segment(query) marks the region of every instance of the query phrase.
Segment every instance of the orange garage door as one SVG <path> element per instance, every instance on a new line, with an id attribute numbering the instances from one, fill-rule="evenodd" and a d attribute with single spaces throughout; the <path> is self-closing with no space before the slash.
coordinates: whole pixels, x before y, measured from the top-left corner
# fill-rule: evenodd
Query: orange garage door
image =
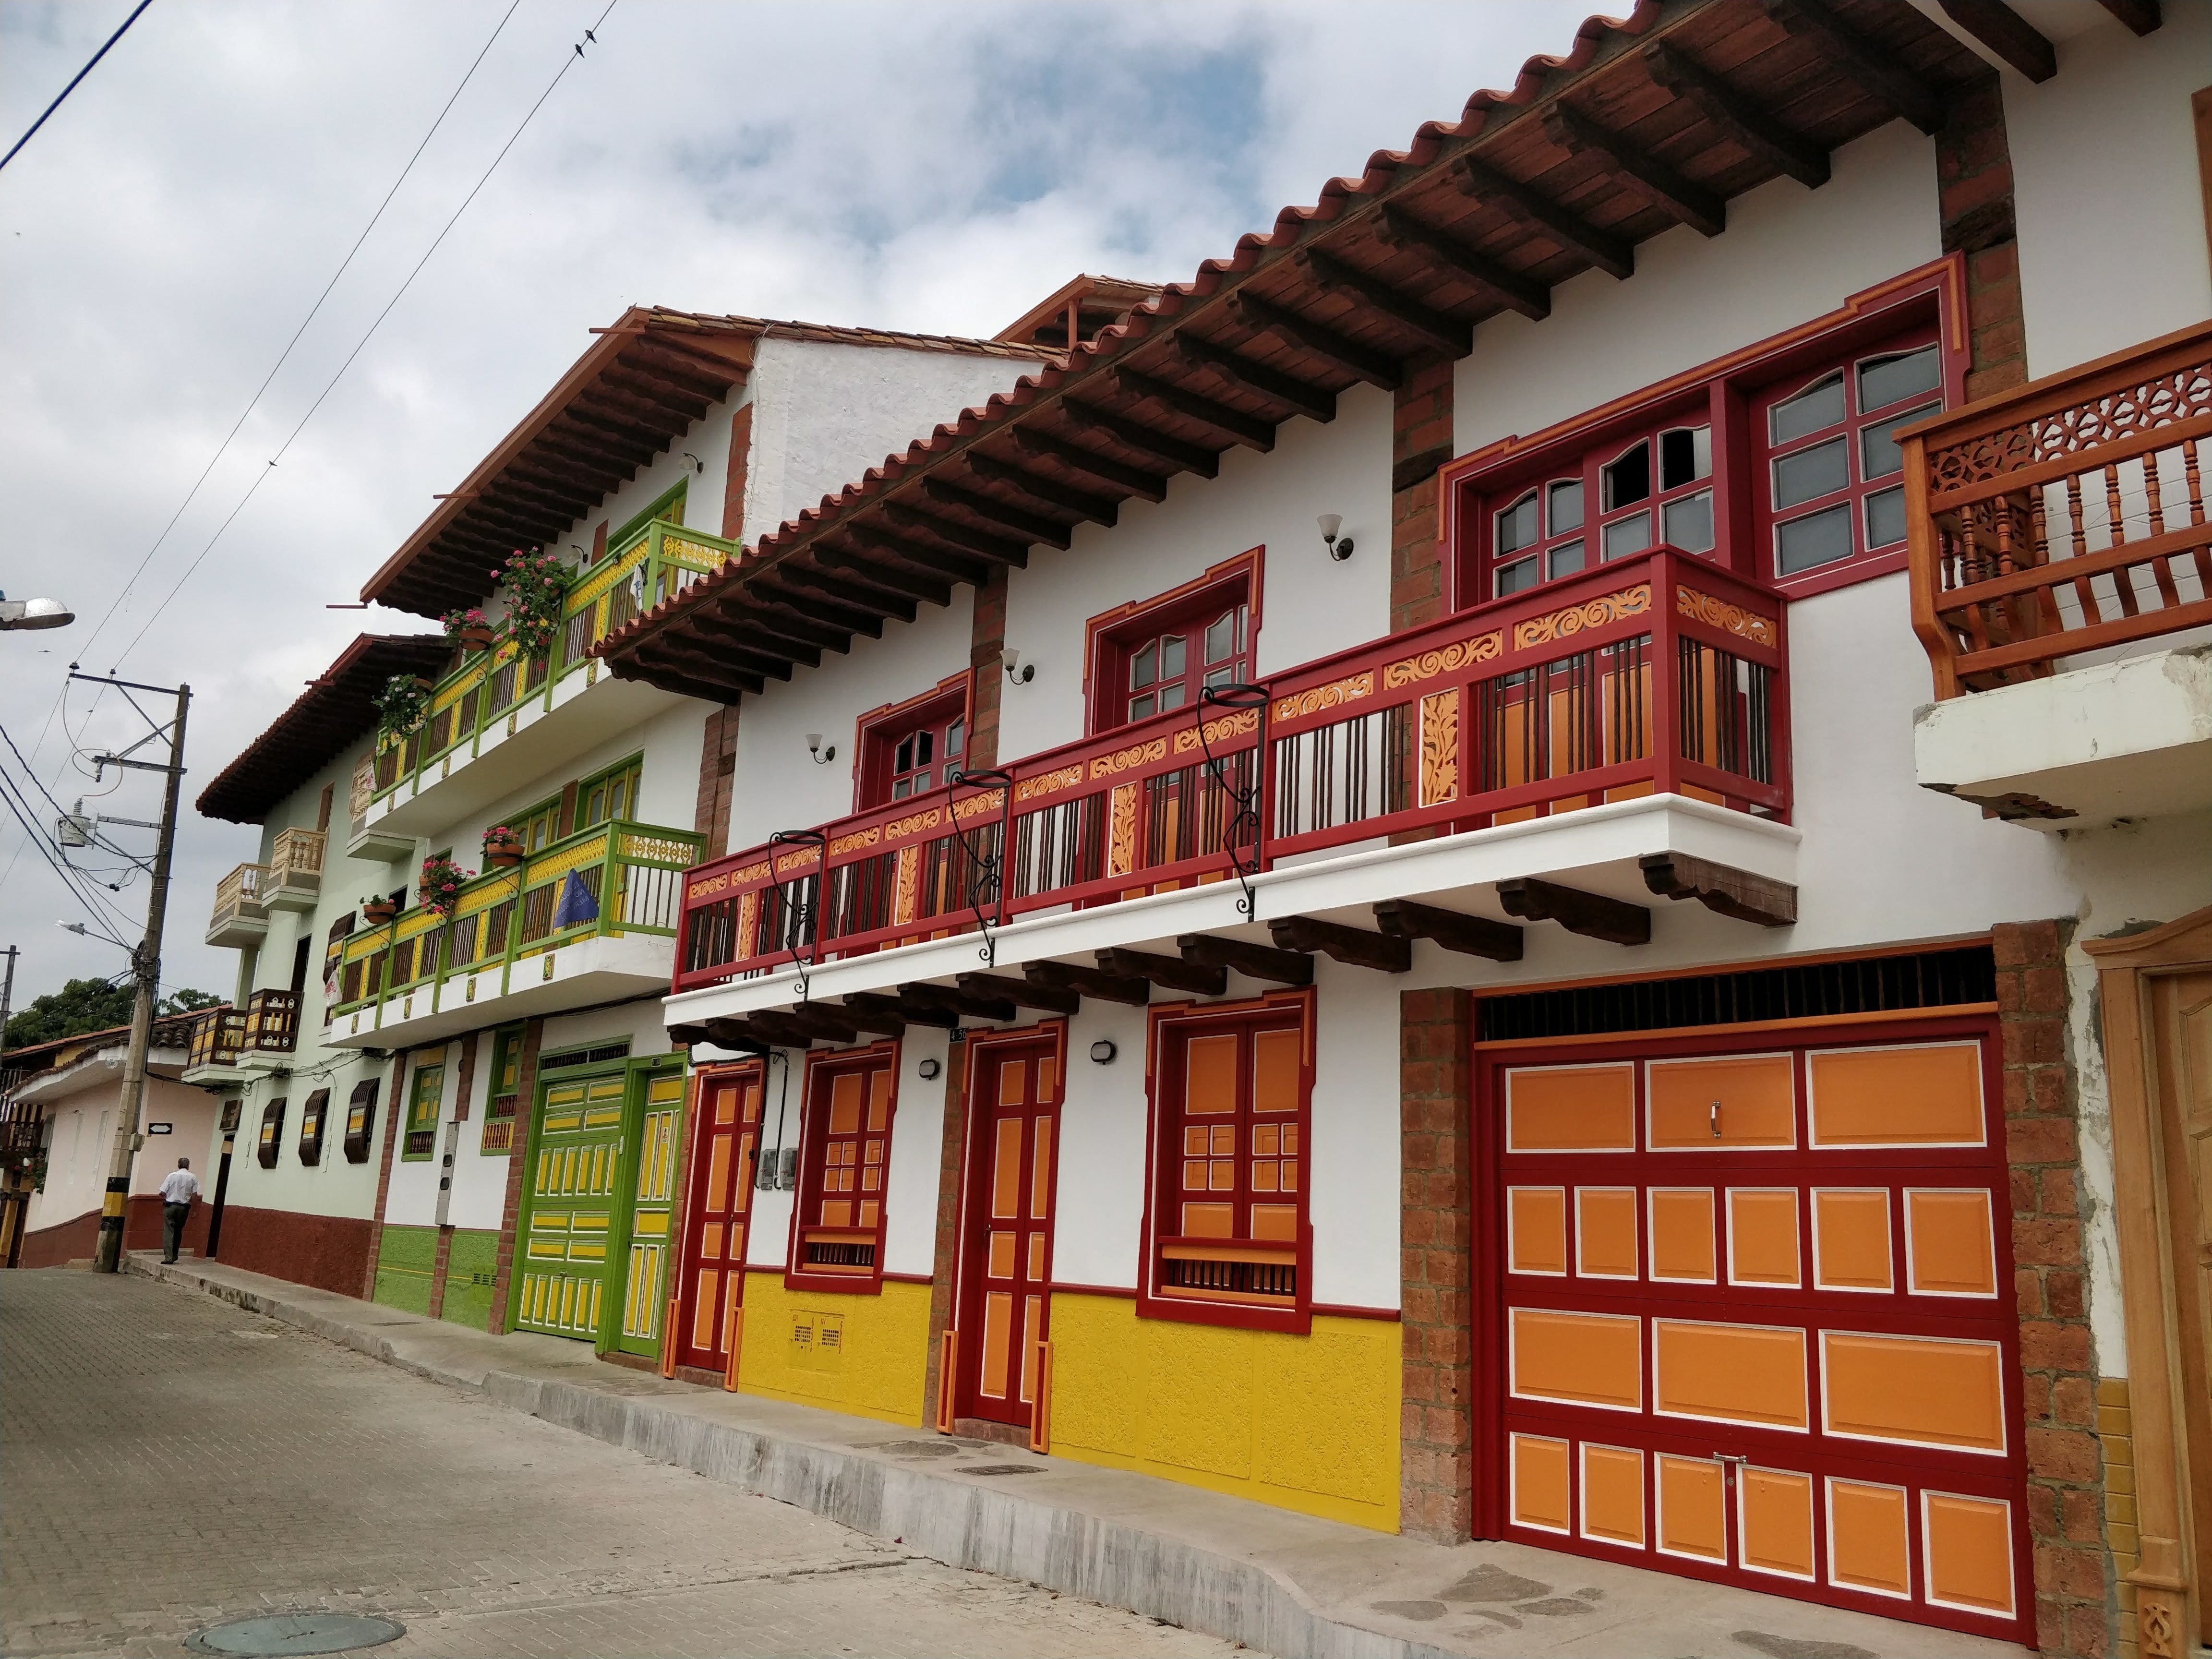
<path id="1" fill-rule="evenodd" d="M 1923 1021 L 1875 1036 L 1719 1050 L 1711 1038 L 1486 1054 L 1503 1287 L 1492 1325 L 1491 1503 L 1504 1534 L 1522 1541 L 2030 1643 L 2033 1638 L 2002 1125 L 1994 1085 L 1994 1034 L 1984 1024 Z"/>

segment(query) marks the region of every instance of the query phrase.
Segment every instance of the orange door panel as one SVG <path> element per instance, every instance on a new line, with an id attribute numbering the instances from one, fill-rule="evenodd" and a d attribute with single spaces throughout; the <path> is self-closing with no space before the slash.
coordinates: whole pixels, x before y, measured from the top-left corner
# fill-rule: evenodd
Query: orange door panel
<path id="1" fill-rule="evenodd" d="M 1038 1344 L 1047 1340 L 1056 1165 L 1056 1116 L 1060 1091 L 1059 1027 L 1042 1036 L 1027 1035 L 1011 1042 L 970 1039 L 968 1090 L 971 1147 L 962 1257 L 957 1413 L 1024 1428 L 1031 1428 L 1041 1380 Z"/>
<path id="2" fill-rule="evenodd" d="M 1488 1533 L 1534 1544 L 2029 1644 L 2034 1639 L 2016 1323 L 2009 1303 L 2008 1183 L 1993 1076 L 1994 1032 L 1985 1022 L 1927 1019 L 1836 1042 L 1766 1032 L 1735 1048 L 1656 1033 L 1641 1046 L 1484 1053 L 1493 1176 L 1485 1223 L 1502 1290 L 1496 1325 L 1476 1334 L 1489 1386 L 1480 1510 Z"/>
<path id="3" fill-rule="evenodd" d="M 765 1062 L 755 1060 L 700 1070 L 695 1080 L 695 1123 L 681 1264 L 672 1287 L 678 1301 L 676 1331 L 678 1364 L 721 1371 L 726 1369 L 740 1319 L 750 1217 L 765 1079 Z"/>

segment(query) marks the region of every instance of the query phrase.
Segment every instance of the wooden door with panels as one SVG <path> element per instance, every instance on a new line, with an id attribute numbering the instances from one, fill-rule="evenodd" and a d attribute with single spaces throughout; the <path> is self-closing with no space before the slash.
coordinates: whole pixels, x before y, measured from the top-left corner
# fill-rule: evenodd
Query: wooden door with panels
<path id="1" fill-rule="evenodd" d="M 2191 1510 L 2188 1530 L 2194 1533 L 2198 1643 L 2212 1640 L 2212 971 L 2162 975 L 2150 982 L 2151 1038 L 2160 1095 L 2156 1116 L 2161 1145 L 2155 1150 L 2165 1176 L 2162 1212 L 2165 1219 L 2185 1450 L 2183 1486 Z"/>
<path id="2" fill-rule="evenodd" d="M 1494 1140 L 1486 1231 L 1500 1267 L 1496 1319 L 1478 1334 L 1478 1363 L 1492 1378 L 1480 1505 L 1513 1540 L 2032 1644 L 2034 1611 L 2002 1120 L 1992 1024 L 1954 1018 L 1832 1031 L 1641 1039 L 1632 1043 L 1484 1050 L 1485 1106 Z"/>
<path id="3" fill-rule="evenodd" d="M 518 1230 L 521 1259 L 515 1282 L 511 1323 L 516 1328 L 596 1341 L 605 1303 L 610 1267 L 610 1247 L 620 1184 L 628 1073 L 624 1071 L 600 1076 L 542 1083 Z"/>
<path id="4" fill-rule="evenodd" d="M 675 1358 L 682 1364 L 726 1372 L 741 1316 L 747 1246 L 764 1093 L 766 1062 L 755 1060 L 700 1071 L 695 1090 L 696 1125 L 679 1276 Z"/>
<path id="5" fill-rule="evenodd" d="M 957 1359 L 961 1375 L 957 1397 L 972 1416 L 1033 1431 L 1042 1384 L 1040 1344 L 1048 1340 L 1058 1118 L 1062 1092 L 1064 1028 L 1056 1026 L 1007 1042 L 971 1037 L 968 1065 L 970 1135 Z"/>
<path id="6" fill-rule="evenodd" d="M 680 1064 L 646 1072 L 641 1079 L 635 1135 L 624 1139 L 637 1149 L 623 1176 L 631 1200 L 627 1215 L 620 1217 L 625 1274 L 622 1292 L 622 1320 L 614 1335 L 614 1347 L 625 1352 L 657 1358 L 662 1340 L 678 1158 L 686 1083 Z"/>

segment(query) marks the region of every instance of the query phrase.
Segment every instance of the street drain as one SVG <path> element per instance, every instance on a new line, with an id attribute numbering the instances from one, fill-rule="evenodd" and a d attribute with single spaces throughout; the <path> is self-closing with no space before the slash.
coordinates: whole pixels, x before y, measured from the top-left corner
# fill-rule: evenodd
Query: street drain
<path id="1" fill-rule="evenodd" d="M 970 1475 L 986 1476 L 1019 1475 L 1043 1472 L 1042 1465 L 991 1464 L 969 1467 L 957 1467 L 954 1472 Z"/>
<path id="2" fill-rule="evenodd" d="M 343 1613 L 301 1612 L 252 1617 L 211 1626 L 187 1637 L 184 1644 L 195 1652 L 230 1656 L 264 1656 L 324 1655 L 346 1652 L 386 1644 L 406 1633 L 404 1626 L 388 1619 Z"/>

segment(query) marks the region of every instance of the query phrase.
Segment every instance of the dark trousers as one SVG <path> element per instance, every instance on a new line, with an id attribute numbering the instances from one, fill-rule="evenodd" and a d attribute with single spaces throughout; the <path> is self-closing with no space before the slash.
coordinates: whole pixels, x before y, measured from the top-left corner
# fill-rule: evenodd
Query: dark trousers
<path id="1" fill-rule="evenodd" d="M 163 1261 L 173 1263 L 178 1260 L 181 1238 L 191 1212 L 191 1206 L 188 1203 L 166 1203 L 164 1208 Z"/>

